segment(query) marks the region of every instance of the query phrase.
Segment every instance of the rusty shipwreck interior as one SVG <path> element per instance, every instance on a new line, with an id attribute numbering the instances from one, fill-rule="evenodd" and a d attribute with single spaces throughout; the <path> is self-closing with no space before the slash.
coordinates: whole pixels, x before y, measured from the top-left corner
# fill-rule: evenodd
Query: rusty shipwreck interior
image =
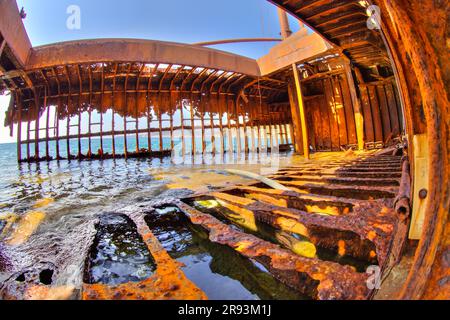
<path id="1" fill-rule="evenodd" d="M 122 158 L 171 156 L 176 149 L 182 156 L 293 152 L 309 160 L 298 164 L 280 168 L 266 177 L 275 183 L 256 181 L 153 204 L 141 211 L 100 217 L 91 251 L 87 253 L 81 299 L 205 299 L 210 297 L 182 272 L 173 243 L 194 241 L 213 258 L 234 266 L 218 269 L 264 299 L 393 299 L 444 298 L 449 296 L 448 158 L 448 47 L 436 34 L 449 9 L 430 0 L 415 4 L 401 0 L 350 1 L 310 0 L 271 1 L 279 10 L 282 40 L 265 56 L 255 60 L 201 46 L 145 40 L 108 39 L 77 41 L 32 48 L 14 0 L 2 0 L 0 4 L 0 92 L 10 92 L 11 100 L 5 125 L 17 134 L 17 162 L 82 161 Z M 116 234 L 118 239 L 137 238 L 134 250 L 142 252 L 148 262 L 143 276 L 116 280 L 98 278 L 94 271 L 103 239 L 107 234 Z M 32 271 L 25 271 L 0 286 L 2 298 L 26 298 L 24 286 L 29 282 L 49 287 L 54 270 L 43 264 Z M 370 5 L 379 6 L 382 24 L 379 28 L 367 28 L 372 16 Z M 366 271 L 375 266 L 381 269 L 381 288 L 370 285 L 373 274 Z M 286 13 L 297 17 L 303 27 L 297 33 L 291 33 Z M 420 15 L 431 16 L 433 12 L 438 16 L 434 25 Z M 104 139 L 112 140 L 112 149 L 105 150 Z M 174 237 L 169 242 L 166 231 Z"/>

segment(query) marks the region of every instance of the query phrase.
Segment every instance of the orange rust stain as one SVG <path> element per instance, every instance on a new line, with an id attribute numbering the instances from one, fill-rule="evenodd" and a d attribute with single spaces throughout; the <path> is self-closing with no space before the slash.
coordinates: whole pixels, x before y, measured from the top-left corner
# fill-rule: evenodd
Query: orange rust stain
<path id="1" fill-rule="evenodd" d="M 375 251 L 373 250 L 369 252 L 371 253 L 369 255 L 371 259 L 372 257 L 372 259 L 376 257 L 377 255 Z"/>
<path id="2" fill-rule="evenodd" d="M 349 207 L 345 207 L 343 210 L 342 214 L 344 214 L 344 215 L 349 213 L 350 212 L 350 208 Z"/>
<path id="3" fill-rule="evenodd" d="M 377 236 L 376 232 L 372 230 L 372 231 L 369 232 L 367 236 L 367 238 L 371 241 L 373 241 L 376 237 Z"/>
<path id="4" fill-rule="evenodd" d="M 279 210 L 274 210 L 273 212 L 278 215 L 290 218 L 297 219 L 298 219 L 298 215 L 294 213 L 291 213 L 287 211 Z"/>
<path id="5" fill-rule="evenodd" d="M 330 206 L 323 208 L 322 208 L 319 206 L 312 206 L 308 205 L 307 207 L 306 205 L 307 212 L 314 213 L 329 215 L 337 216 L 340 215 L 339 209 L 335 207 L 330 207 Z"/>
<path id="6" fill-rule="evenodd" d="M 247 186 L 239 186 L 235 189 L 238 189 L 251 192 L 262 192 L 273 195 L 281 195 L 286 191 L 282 190 L 272 189 L 262 188 Z"/>
<path id="7" fill-rule="evenodd" d="M 186 283 L 183 278 L 178 272 L 172 273 L 165 271 L 158 270 L 153 276 L 143 281 L 135 283 L 127 283 L 116 286 L 109 286 L 101 284 L 89 285 L 84 283 L 82 298 L 84 300 L 203 300 L 207 299 L 204 293 L 198 288 L 190 286 L 185 286 Z"/>
<path id="8" fill-rule="evenodd" d="M 305 181 L 291 181 L 284 183 L 286 184 L 296 186 L 305 186 L 311 184 L 311 182 Z M 318 185 L 323 186 L 327 184 L 324 182 L 314 182 L 315 185 Z M 304 191 L 303 193 L 305 193 Z"/>
<path id="9" fill-rule="evenodd" d="M 383 207 L 381 211 L 380 210 L 380 215 L 382 216 L 390 214 L 392 210 L 386 207 Z"/>
<path id="10" fill-rule="evenodd" d="M 385 224 L 375 223 L 373 226 L 378 229 L 382 230 L 383 232 L 390 233 L 393 231 L 393 225 L 391 224 Z"/>
<path id="11" fill-rule="evenodd" d="M 346 245 L 345 241 L 341 240 L 339 240 L 338 243 L 338 252 L 339 256 L 345 256 L 346 252 Z"/>

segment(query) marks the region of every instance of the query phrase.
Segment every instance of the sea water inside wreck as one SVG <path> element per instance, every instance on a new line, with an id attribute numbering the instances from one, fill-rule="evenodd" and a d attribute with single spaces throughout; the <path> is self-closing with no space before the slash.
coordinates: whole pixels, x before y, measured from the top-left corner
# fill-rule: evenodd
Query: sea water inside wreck
<path id="1" fill-rule="evenodd" d="M 17 164 L 15 156 L 16 144 L 1 144 L 0 149 L 0 281 L 1 298 L 8 299 L 30 297 L 30 287 L 45 285 L 68 288 L 67 295 L 61 294 L 65 298 L 80 298 L 80 291 L 84 283 L 97 283 L 113 284 L 140 280 L 150 275 L 154 269 L 152 257 L 148 255 L 133 227 L 126 226 L 130 222 L 116 217 L 118 225 L 108 228 L 107 215 L 125 207 L 145 207 L 153 201 L 188 196 L 194 191 L 207 191 L 249 181 L 248 178 L 230 174 L 224 170 L 231 168 L 261 173 L 261 166 L 269 171 L 283 163 L 289 163 L 292 159 L 290 154 L 283 154 L 272 157 L 268 154 L 187 156 L 180 159 L 168 158 L 91 161 L 54 161 L 46 163 Z M 303 298 L 271 278 L 258 263 L 252 263 L 227 249 L 207 242 L 203 233 L 184 227 L 176 231 L 158 229 L 163 245 L 170 232 L 177 232 L 181 247 L 191 241 L 189 248 L 167 249 L 175 258 L 181 260 L 186 266 L 183 271 L 213 298 L 267 299 L 272 298 L 298 299 Z M 240 267 L 230 269 L 226 264 L 227 259 L 233 259 Z M 214 283 L 218 286 L 225 286 L 223 290 L 213 290 Z M 244 272 L 252 272 L 252 277 L 247 277 Z M 74 145 L 72 153 L 77 154 Z"/>
<path id="2" fill-rule="evenodd" d="M 173 258 L 182 263 L 182 270 L 190 280 L 205 292 L 210 299 L 228 300 L 232 299 L 243 300 L 266 299 L 302 299 L 306 298 L 270 276 L 266 268 L 256 261 L 247 259 L 243 257 L 233 249 L 209 241 L 209 236 L 206 230 L 192 224 L 177 207 L 165 207 L 154 211 L 146 216 L 146 222 L 163 246 Z"/>

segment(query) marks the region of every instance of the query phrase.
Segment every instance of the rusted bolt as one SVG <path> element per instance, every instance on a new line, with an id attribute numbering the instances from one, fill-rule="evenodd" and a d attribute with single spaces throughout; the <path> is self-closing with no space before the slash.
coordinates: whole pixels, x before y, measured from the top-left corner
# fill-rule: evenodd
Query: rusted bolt
<path id="1" fill-rule="evenodd" d="M 427 197 L 428 192 L 427 189 L 421 189 L 419 192 L 419 198 L 423 200 Z"/>

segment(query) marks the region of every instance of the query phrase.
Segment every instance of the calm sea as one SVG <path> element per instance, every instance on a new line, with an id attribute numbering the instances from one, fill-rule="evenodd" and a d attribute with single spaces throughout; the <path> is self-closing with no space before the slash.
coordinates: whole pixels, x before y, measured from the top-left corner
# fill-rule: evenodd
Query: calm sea
<path id="1" fill-rule="evenodd" d="M 115 207 L 118 201 L 133 202 L 137 198 L 160 192 L 167 182 L 163 179 L 154 179 L 154 174 L 176 175 L 181 170 L 201 170 L 206 168 L 211 169 L 211 165 L 218 167 L 237 164 L 259 163 L 260 156 L 256 155 L 252 156 L 236 155 L 221 156 L 217 154 L 213 157 L 210 153 L 212 149 L 211 143 L 207 143 L 207 150 L 208 154 L 205 158 L 200 155 L 194 157 L 181 155 L 181 140 L 175 140 L 176 153 L 173 157 L 146 159 L 122 159 L 98 161 L 56 161 L 36 163 L 17 164 L 17 148 L 15 143 L 7 144 L 0 144 L 0 214 L 7 212 L 20 213 L 30 209 L 34 202 L 42 198 L 53 198 L 58 205 L 53 205 L 53 211 L 71 209 L 74 204 L 78 210 L 89 210 L 95 204 Z M 117 137 L 115 141 L 116 153 L 124 154 L 124 142 L 123 137 Z M 103 147 L 105 153 L 112 153 L 112 142 L 111 138 L 104 138 Z M 78 154 L 78 140 L 70 140 L 70 152 L 73 156 Z M 67 156 L 66 141 L 61 141 L 59 145 L 61 157 Z M 127 148 L 130 152 L 136 150 L 136 140 L 129 138 Z M 91 144 L 94 153 L 100 148 L 100 139 L 92 139 Z M 81 142 L 83 155 L 88 152 L 88 140 L 84 138 Z M 46 143 L 40 143 L 40 157 L 46 156 Z M 159 139 L 152 138 L 152 150 L 159 150 Z M 163 149 L 170 149 L 171 144 L 169 138 L 163 138 Z M 49 142 L 49 153 L 54 156 L 56 148 L 55 142 Z M 141 137 L 139 148 L 147 148 L 147 138 Z M 22 144 L 22 158 L 27 156 L 27 146 Z M 190 143 L 187 138 L 185 147 L 187 154 L 191 149 Z M 30 144 L 30 155 L 34 155 L 34 144 Z M 220 151 L 220 144 L 216 140 L 216 150 Z M 201 146 L 197 140 L 197 150 L 201 150 Z M 225 149 L 229 148 L 226 140 Z"/>

